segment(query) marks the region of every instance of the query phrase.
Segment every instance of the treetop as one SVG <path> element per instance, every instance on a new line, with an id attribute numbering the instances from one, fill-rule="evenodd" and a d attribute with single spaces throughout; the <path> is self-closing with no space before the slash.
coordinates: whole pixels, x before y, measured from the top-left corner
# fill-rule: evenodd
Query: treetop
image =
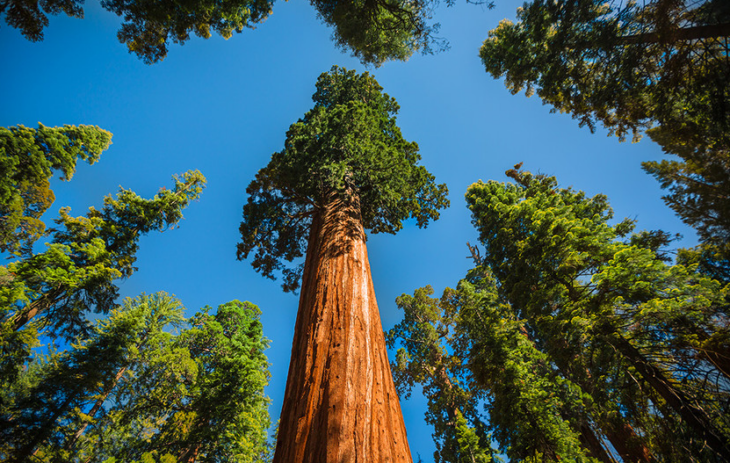
<path id="1" fill-rule="evenodd" d="M 252 250 L 257 249 L 252 266 L 268 277 L 273 277 L 273 271 L 282 269 L 281 258 L 288 261 L 303 256 L 312 216 L 330 200 L 333 193 L 348 201 L 358 198 L 363 227 L 374 233 L 395 233 L 401 229 L 403 220 L 415 218 L 419 227 L 426 227 L 429 221 L 438 219 L 440 209 L 449 206 L 445 184 L 436 184 L 434 176 L 418 164 L 420 157 L 417 144 L 404 139 L 396 123 L 397 104 L 368 73 L 360 74 L 336 66 L 319 77 L 313 99 L 315 106 L 289 128 L 283 150 L 273 154 L 270 163 L 260 170 L 247 189 L 249 197 L 244 209 L 244 219 L 241 225 L 242 241 L 238 246 L 238 259 L 246 258 Z"/>

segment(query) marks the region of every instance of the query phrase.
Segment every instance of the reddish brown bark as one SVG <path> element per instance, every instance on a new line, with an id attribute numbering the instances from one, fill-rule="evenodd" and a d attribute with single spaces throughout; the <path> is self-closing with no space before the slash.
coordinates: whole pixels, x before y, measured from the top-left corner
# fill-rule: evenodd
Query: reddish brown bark
<path id="1" fill-rule="evenodd" d="M 580 439 L 581 443 L 588 451 L 590 455 L 604 463 L 617 463 L 617 461 L 606 451 L 599 438 L 588 423 L 584 422 L 580 426 Z"/>
<path id="2" fill-rule="evenodd" d="M 199 442 L 184 449 L 183 449 L 178 459 L 178 463 L 195 463 L 196 460 L 202 446 L 202 443 Z"/>
<path id="3" fill-rule="evenodd" d="M 715 428 L 704 410 L 695 405 L 680 389 L 676 388 L 674 383 L 667 379 L 661 370 L 645 359 L 641 353 L 622 336 L 615 334 L 613 338 L 613 345 L 634 367 L 644 379 L 666 402 L 698 436 L 702 437 L 706 445 L 723 458 L 730 461 L 730 443 L 726 442 L 726 437 Z"/>
<path id="4" fill-rule="evenodd" d="M 29 306 L 14 316 L 13 325 L 15 331 L 19 330 L 26 324 L 36 316 L 50 307 L 64 294 L 60 289 L 56 289 L 45 295 L 28 305 Z"/>
<path id="5" fill-rule="evenodd" d="M 642 440 L 628 423 L 618 422 L 607 426 L 606 431 L 606 435 L 618 453 L 625 462 L 638 463 L 648 463 L 653 461 L 651 453 Z"/>
<path id="6" fill-rule="evenodd" d="M 282 411 L 274 463 L 413 462 L 406 439 L 406 431 L 388 360 L 384 336 L 375 297 L 357 199 L 345 201 L 333 196 L 330 201 L 315 214 L 311 228 L 286 390 Z"/>

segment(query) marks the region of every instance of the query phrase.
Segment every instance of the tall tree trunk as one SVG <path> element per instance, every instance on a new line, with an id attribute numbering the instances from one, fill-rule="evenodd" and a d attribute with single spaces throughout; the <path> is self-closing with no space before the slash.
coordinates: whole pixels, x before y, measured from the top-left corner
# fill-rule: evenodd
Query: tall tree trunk
<path id="1" fill-rule="evenodd" d="M 50 291 L 31 303 L 13 316 L 13 327 L 15 331 L 19 330 L 32 319 L 40 313 L 45 311 L 58 301 L 64 293 L 59 287 Z"/>
<path id="2" fill-rule="evenodd" d="M 618 453 L 625 462 L 638 463 L 646 463 L 654 461 L 651 453 L 641 437 L 637 435 L 632 426 L 622 420 L 624 418 L 618 418 L 606 424 L 604 431 L 607 437 Z"/>
<path id="3" fill-rule="evenodd" d="M 357 195 L 353 193 L 347 201 L 332 193 L 325 205 L 314 214 L 310 234 L 285 396 L 282 410 L 274 463 L 299 463 L 412 462 L 401 411 L 388 360 L 385 341 L 372 283 Z"/>
<path id="4" fill-rule="evenodd" d="M 611 419 L 599 419 L 598 427 L 625 462 L 638 463 L 650 463 L 653 459 L 652 455 L 644 440 L 635 433 L 631 425 L 625 422 L 623 417 L 618 416 Z M 560 373 L 594 398 L 598 404 L 602 398 L 596 396 L 596 388 L 583 376 L 574 374 L 574 369 L 570 362 L 555 354 L 553 358 Z M 612 456 L 608 455 L 600 442 L 598 436 L 588 434 L 593 432 L 592 428 L 585 421 L 580 425 L 581 440 L 594 456 L 602 461 L 613 460 Z M 557 338 L 557 344 L 552 350 L 560 350 L 569 348 L 566 338 Z M 595 416 L 603 415 L 591 405 L 590 410 Z M 522 327 L 523 334 L 529 338 L 528 332 Z"/>
<path id="5" fill-rule="evenodd" d="M 684 28 L 679 28 L 668 31 L 664 34 L 653 32 L 619 37 L 619 43 L 623 45 L 630 44 L 674 43 L 681 41 L 701 40 L 711 38 L 718 38 L 730 36 L 730 23 L 720 23 L 722 24 L 703 25 Z"/>
<path id="6" fill-rule="evenodd" d="M 581 443 L 589 452 L 590 456 L 604 463 L 618 463 L 605 449 L 601 441 L 592 428 L 587 422 L 583 420 L 580 425 L 580 439 Z"/>

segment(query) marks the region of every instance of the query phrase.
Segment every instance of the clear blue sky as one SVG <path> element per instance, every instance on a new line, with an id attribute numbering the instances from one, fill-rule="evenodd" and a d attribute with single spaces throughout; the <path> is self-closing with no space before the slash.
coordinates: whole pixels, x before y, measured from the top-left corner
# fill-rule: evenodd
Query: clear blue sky
<path id="1" fill-rule="evenodd" d="M 216 306 L 233 299 L 249 300 L 262 308 L 265 333 L 270 340 L 271 383 L 266 391 L 273 401 L 270 411 L 275 422 L 281 409 L 298 299 L 282 292 L 278 283 L 255 274 L 249 263 L 236 261 L 235 252 L 246 186 L 283 144 L 287 128 L 310 108 L 316 77 L 334 64 L 363 71 L 367 69 L 332 44 L 330 30 L 319 22 L 311 5 L 301 0 L 275 3 L 272 16 L 255 30 L 247 30 L 226 41 L 216 36 L 208 40 L 195 38 L 183 46 L 173 45 L 165 61 L 148 67 L 116 40 L 119 19 L 89 0 L 85 20 L 52 17 L 43 42 L 31 43 L 3 22 L 0 26 L 0 126 L 84 124 L 97 125 L 114 133 L 113 144 L 95 166 L 81 165 L 71 182 L 53 182 L 57 198 L 48 220 L 63 206 L 72 206 L 72 213 L 79 216 L 121 185 L 151 198 L 161 186 L 171 186 L 170 175 L 198 168 L 209 181 L 200 201 L 189 206 L 180 228 L 143 237 L 137 261 L 139 271 L 121 285 L 123 296 L 164 291 L 178 296 L 191 314 L 204 305 Z M 423 231 L 410 222 L 398 235 L 371 235 L 368 246 L 375 288 L 385 330 L 402 318 L 393 301 L 400 294 L 431 283 L 439 294 L 447 286 L 454 286 L 470 267 L 465 242 L 478 242 L 462 197 L 467 187 L 479 179 L 507 180 L 503 172 L 522 161 L 525 169 L 557 176 L 561 184 L 593 194 L 607 193 L 618 218 L 637 218 L 639 229 L 661 229 L 686 235 L 682 247 L 695 244 L 694 236 L 661 201 L 657 182 L 640 169 L 640 161 L 661 158 L 661 150 L 648 139 L 636 144 L 620 143 L 601 129 L 594 135 L 566 115 L 551 114 L 537 97 L 514 96 L 485 72 L 478 57 L 479 46 L 502 17 L 513 18 L 520 1 L 498 0 L 493 10 L 459 1 L 453 8 L 439 7 L 434 16 L 452 49 L 436 55 L 420 56 L 369 70 L 401 107 L 399 123 L 405 137 L 420 144 L 423 164 L 449 187 L 452 205 L 439 220 Z M 425 399 L 417 394 L 402 404 L 412 454 L 433 462 L 432 430 L 424 423 Z"/>

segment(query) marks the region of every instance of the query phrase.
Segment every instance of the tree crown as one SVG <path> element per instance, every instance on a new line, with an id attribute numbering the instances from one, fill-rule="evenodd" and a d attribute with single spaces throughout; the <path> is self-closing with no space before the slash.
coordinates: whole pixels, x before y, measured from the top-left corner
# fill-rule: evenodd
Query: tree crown
<path id="1" fill-rule="evenodd" d="M 417 143 L 405 141 L 396 123 L 397 104 L 368 73 L 360 74 L 334 66 L 331 71 L 320 76 L 313 99 L 316 105 L 288 130 L 284 150 L 273 154 L 270 163 L 260 171 L 247 189 L 249 196 L 241 226 L 242 241 L 238 246 L 238 258 L 245 258 L 256 248 L 253 267 L 271 279 L 274 272 L 283 269 L 281 260 L 291 261 L 303 255 L 312 215 L 326 204 L 332 193 L 349 201 L 358 198 L 363 227 L 374 233 L 395 233 L 402 228 L 404 219 L 414 218 L 420 228 L 439 217 L 439 210 L 448 205 L 446 185 L 435 183 L 434 176 L 417 163 L 420 159 Z M 288 290 L 297 288 L 298 274 L 284 271 Z"/>

